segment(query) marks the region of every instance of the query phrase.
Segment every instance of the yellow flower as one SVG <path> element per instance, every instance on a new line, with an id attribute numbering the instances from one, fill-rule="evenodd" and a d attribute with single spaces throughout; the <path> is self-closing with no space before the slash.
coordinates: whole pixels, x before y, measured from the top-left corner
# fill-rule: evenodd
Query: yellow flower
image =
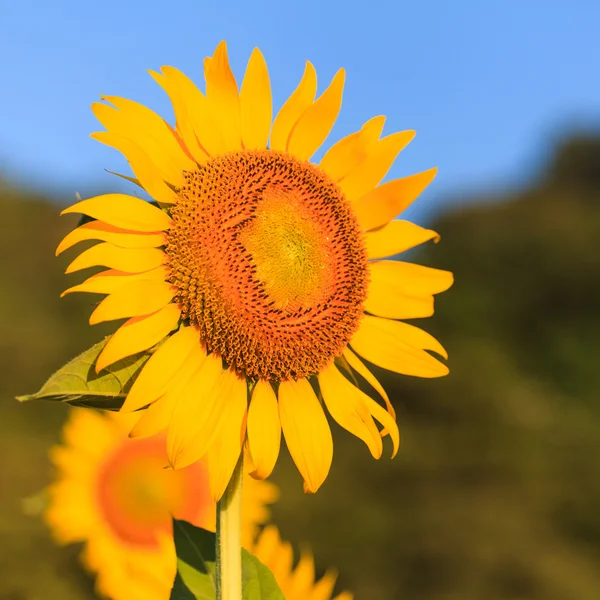
<path id="1" fill-rule="evenodd" d="M 297 565 L 293 569 L 293 551 L 290 544 L 281 540 L 278 529 L 273 525 L 268 525 L 263 530 L 253 545 L 247 549 L 255 554 L 262 562 L 270 568 L 286 600 L 330 600 L 338 574 L 333 570 L 329 570 L 319 581 L 315 581 L 314 561 L 312 555 L 306 551 L 302 555 Z M 352 600 L 353 595 L 347 591 L 335 596 L 334 600 Z"/>
<path id="2" fill-rule="evenodd" d="M 169 461 L 174 468 L 184 467 L 206 455 L 213 499 L 221 498 L 246 438 L 257 479 L 269 476 L 279 455 L 281 431 L 309 492 L 315 492 L 329 474 L 334 445 L 323 405 L 340 425 L 365 442 L 375 459 L 382 455 L 382 436 L 391 435 L 394 455 L 400 442 L 394 412 L 385 392 L 360 358 L 396 373 L 422 377 L 443 377 L 449 370 L 429 352 L 448 358 L 443 346 L 429 334 L 401 320 L 432 316 L 434 296 L 452 285 L 452 273 L 399 261 L 381 260 L 438 237 L 435 232 L 395 218 L 435 178 L 435 169 L 379 185 L 400 151 L 410 142 L 415 132 L 405 131 L 381 137 L 384 117 L 373 117 L 360 129 L 331 146 L 318 164 L 308 162 L 329 134 L 341 107 L 344 71 L 337 72 L 328 88 L 316 99 L 316 73 L 309 62 L 299 84 L 272 121 L 271 89 L 266 64 L 259 50 L 252 52 L 240 91 L 229 65 L 225 42 L 204 63 L 205 95 L 183 73 L 169 66 L 151 74 L 173 101 L 175 128 L 142 104 L 109 95 L 92 109 L 106 130 L 91 136 L 124 153 L 139 184 L 157 202 L 153 205 L 131 195 L 109 194 L 81 201 L 63 212 L 83 214 L 93 218 L 67 235 L 57 253 L 85 239 L 102 241 L 81 253 L 67 268 L 67 273 L 90 267 L 109 268 L 68 290 L 108 294 L 91 315 L 90 323 L 126 318 L 97 359 L 96 370 L 164 341 L 143 368 L 122 408 L 127 412 L 148 407 L 135 432 L 142 438 L 166 430 Z M 367 381 L 385 403 L 385 409 L 352 383 L 356 374 Z"/>
<path id="3" fill-rule="evenodd" d="M 127 434 L 136 416 L 75 409 L 71 413 L 63 432 L 64 444 L 51 449 L 51 458 L 57 470 L 56 479 L 49 489 L 49 504 L 44 517 L 55 538 L 61 543 L 85 542 L 82 559 L 87 569 L 97 574 L 97 590 L 103 595 L 115 600 L 160 600 L 168 598 L 176 570 L 176 557 L 171 528 L 171 516 L 184 519 L 198 526 L 215 531 L 216 507 L 210 496 L 206 461 L 198 462 L 180 470 L 164 469 L 167 462 L 165 439 L 159 436 L 141 440 L 131 440 Z M 252 547 L 260 525 L 270 519 L 270 512 L 267 505 L 277 499 L 278 489 L 272 484 L 245 476 L 242 530 L 243 546 Z"/>

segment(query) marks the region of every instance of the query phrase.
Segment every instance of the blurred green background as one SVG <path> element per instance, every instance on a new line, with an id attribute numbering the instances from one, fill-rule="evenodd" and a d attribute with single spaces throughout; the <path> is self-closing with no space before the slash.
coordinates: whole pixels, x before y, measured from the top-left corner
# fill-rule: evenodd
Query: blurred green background
<path id="1" fill-rule="evenodd" d="M 441 339 L 450 353 L 451 376 L 438 380 L 419 380 L 376 372 L 390 393 L 398 414 L 403 442 L 397 458 L 374 461 L 359 440 L 334 427 L 335 455 L 331 474 L 316 496 L 304 496 L 300 478 L 285 452 L 272 478 L 282 487 L 282 498 L 272 511 L 285 539 L 312 544 L 320 571 L 333 564 L 340 569 L 340 587 L 354 591 L 357 598 L 372 600 L 593 600 L 600 598 L 600 371 L 598 367 L 600 330 L 600 253 L 595 246 L 600 236 L 600 138 L 582 135 L 564 140 L 523 187 L 503 194 L 494 185 L 435 219 L 431 226 L 441 233 L 442 241 L 410 257 L 417 262 L 452 270 L 457 278 L 453 288 L 438 298 L 436 315 L 422 324 Z M 57 202 L 64 204 L 66 199 L 44 198 L 0 180 L 0 461 L 0 600 L 93 599 L 91 580 L 80 570 L 75 548 L 56 549 L 35 511 L 36 501 L 31 500 L 51 479 L 47 448 L 58 440 L 66 408 L 55 404 L 17 404 L 14 395 L 36 391 L 51 372 L 111 330 L 86 325 L 95 298 L 74 294 L 59 300 L 59 293 L 77 279 L 62 274 L 72 254 L 56 259 L 53 250 L 75 220 L 58 216 Z"/>

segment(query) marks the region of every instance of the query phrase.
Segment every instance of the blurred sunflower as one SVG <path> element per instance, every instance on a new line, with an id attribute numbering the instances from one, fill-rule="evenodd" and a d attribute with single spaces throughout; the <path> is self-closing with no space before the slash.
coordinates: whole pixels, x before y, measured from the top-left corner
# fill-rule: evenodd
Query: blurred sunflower
<path id="1" fill-rule="evenodd" d="M 329 570 L 319 581 L 315 581 L 315 571 L 314 560 L 311 554 L 307 551 L 303 553 L 297 565 L 293 568 L 293 551 L 289 542 L 283 542 L 280 537 L 278 529 L 273 525 L 268 525 L 263 530 L 252 547 L 248 549 L 270 568 L 286 600 L 329 600 L 332 596 L 334 586 L 337 579 L 337 573 L 333 570 Z M 332 600 L 352 600 L 353 596 L 350 592 L 342 592 Z"/>
<path id="2" fill-rule="evenodd" d="M 64 544 L 82 541 L 85 545 L 82 556 L 86 568 L 97 574 L 96 586 L 100 594 L 114 600 L 160 600 L 168 598 L 176 570 L 176 557 L 171 528 L 171 516 L 186 520 L 198 526 L 215 531 L 215 505 L 210 496 L 206 464 L 200 461 L 180 470 L 164 469 L 166 458 L 165 440 L 159 436 L 143 440 L 130 439 L 127 434 L 133 423 L 132 416 L 73 409 L 63 429 L 64 443 L 51 449 L 51 457 L 57 471 L 55 480 L 48 490 L 49 500 L 45 519 L 57 541 Z M 272 569 L 287 599 L 329 600 L 336 578 L 332 571 L 315 583 L 313 558 L 306 553 L 297 566 L 293 570 L 291 545 L 281 542 L 276 526 L 267 526 L 259 536 L 257 527 L 270 519 L 269 504 L 277 500 L 278 490 L 273 484 L 245 476 L 241 544 Z M 340 600 L 351 597 L 343 594 Z"/>
<path id="3" fill-rule="evenodd" d="M 340 425 L 365 442 L 374 458 L 382 455 L 382 436 L 390 434 L 395 455 L 400 440 L 394 412 L 385 392 L 358 355 L 383 369 L 420 377 L 440 377 L 449 370 L 429 352 L 448 358 L 443 346 L 427 332 L 399 320 L 433 315 L 433 296 L 452 286 L 452 273 L 403 262 L 381 260 L 438 237 L 435 232 L 395 218 L 434 178 L 436 169 L 378 185 L 415 132 L 405 131 L 380 138 L 385 118 L 377 116 L 330 148 L 318 164 L 308 162 L 330 133 L 341 107 L 344 73 L 342 69 L 316 100 L 316 72 L 309 62 L 300 83 L 273 120 L 269 76 L 263 56 L 256 48 L 250 58 L 240 91 L 230 68 L 224 42 L 204 61 L 205 95 L 183 73 L 169 66 L 151 74 L 174 104 L 175 128 L 142 104 L 109 95 L 92 109 L 106 130 L 91 136 L 125 154 L 139 185 L 155 199 L 154 205 L 132 196 L 112 193 L 81 201 L 62 212 L 79 213 L 93 218 L 64 237 L 57 254 L 83 240 L 102 241 L 84 251 L 68 266 L 67 273 L 99 265 L 108 269 L 67 290 L 107 294 L 91 316 L 89 323 L 128 318 L 110 339 L 96 362 L 96 371 L 165 340 L 144 367 L 123 405 L 124 412 L 148 407 L 138 426 L 138 436 L 149 436 L 166 429 L 169 463 L 175 468 L 186 467 L 206 455 L 212 497 L 219 500 L 231 476 L 246 438 L 256 478 L 268 477 L 277 460 L 282 430 L 292 457 L 304 479 L 306 491 L 315 492 L 329 473 L 333 452 L 332 435 L 321 402 Z M 357 388 L 355 373 L 365 379 L 384 401 L 385 408 Z"/>

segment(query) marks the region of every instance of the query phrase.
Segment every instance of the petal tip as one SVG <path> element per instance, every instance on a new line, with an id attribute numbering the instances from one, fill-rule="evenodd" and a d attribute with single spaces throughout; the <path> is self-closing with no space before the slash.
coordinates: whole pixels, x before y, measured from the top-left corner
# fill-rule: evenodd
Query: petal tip
<path id="1" fill-rule="evenodd" d="M 90 316 L 88 321 L 90 326 L 91 325 L 95 325 L 101 323 L 103 320 L 101 316 L 95 313 L 98 311 L 94 311 Z"/>
<path id="2" fill-rule="evenodd" d="M 113 338 L 111 336 L 107 343 L 101 352 L 98 356 L 96 360 L 95 366 L 95 370 L 96 374 L 105 369 L 110 365 L 114 363 L 115 361 L 110 355 L 107 351 Z"/>
<path id="3" fill-rule="evenodd" d="M 218 486 L 220 487 L 214 489 L 211 485 L 210 488 L 210 494 L 212 501 L 216 504 L 220 501 L 225 491 L 225 487 L 223 486 Z"/>
<path id="4" fill-rule="evenodd" d="M 432 183 L 431 182 L 437 177 L 438 171 L 438 167 L 434 167 L 429 169 L 418 174 L 422 176 L 422 180 L 424 183 L 423 190 Z"/>
<path id="5" fill-rule="evenodd" d="M 305 494 L 315 494 L 318 490 L 320 487 L 320 485 L 311 485 L 310 483 L 305 480 L 304 482 L 303 489 Z"/>
<path id="6" fill-rule="evenodd" d="M 253 470 L 249 474 L 254 480 L 261 481 L 267 478 L 272 473 L 273 468 L 268 469 L 264 467 L 257 467 Z"/>
<path id="7" fill-rule="evenodd" d="M 79 202 L 77 202 L 77 203 L 68 207 L 67 207 L 60 212 L 59 215 L 60 216 L 64 216 L 62 215 L 69 214 L 78 211 L 74 210 L 79 204 Z"/>
<path id="8" fill-rule="evenodd" d="M 311 76 L 316 77 L 316 70 L 314 66 L 311 61 L 307 60 L 306 61 L 305 68 L 305 72 L 304 76 L 306 76 L 310 73 Z"/>
<path id="9" fill-rule="evenodd" d="M 448 366 L 436 360 L 437 364 L 437 370 L 430 375 L 431 378 L 437 378 L 446 376 L 451 372 Z M 448 358 L 448 354 L 447 354 L 444 349 L 444 353 L 440 355 L 446 359 Z"/>

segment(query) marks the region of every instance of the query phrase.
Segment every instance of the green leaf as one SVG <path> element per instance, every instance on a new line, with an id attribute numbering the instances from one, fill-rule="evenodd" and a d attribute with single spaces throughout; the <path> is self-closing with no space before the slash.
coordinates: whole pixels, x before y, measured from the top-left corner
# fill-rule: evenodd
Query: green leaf
<path id="1" fill-rule="evenodd" d="M 131 386 L 145 363 L 151 355 L 153 351 L 146 351 L 123 359 L 104 369 L 97 374 L 94 367 L 97 358 L 109 339 L 108 337 L 99 343 L 93 346 L 68 363 L 51 376 L 37 393 L 16 397 L 20 401 L 45 400 L 65 402 L 72 405 L 106 409 L 111 410 L 118 410 L 122 405 Z"/>
<path id="2" fill-rule="evenodd" d="M 216 535 L 208 531 L 194 526 L 187 522 L 173 519 L 173 532 L 177 556 L 177 573 L 181 582 L 176 580 L 170 596 L 170 600 L 192 598 L 196 600 L 214 600 L 216 593 L 214 577 L 215 567 L 215 551 Z M 186 596 L 182 589 L 183 587 L 192 596 Z"/>
<path id="3" fill-rule="evenodd" d="M 254 555 L 243 549 L 242 552 L 242 560 L 243 600 L 285 600 L 272 572 Z"/>
<path id="4" fill-rule="evenodd" d="M 177 585 L 177 577 L 171 593 L 170 599 L 180 598 L 182 600 L 187 600 L 188 597 L 191 600 L 214 600 L 216 596 L 215 584 L 211 576 L 207 574 L 195 569 L 184 561 L 178 558 L 177 563 L 177 575 L 180 581 L 179 585 Z"/>
<path id="5" fill-rule="evenodd" d="M 216 597 L 215 582 L 215 554 L 216 534 L 194 526 L 184 521 L 174 520 L 173 525 L 174 538 L 177 555 L 178 572 L 171 593 L 170 600 L 212 600 Z M 249 552 L 242 550 L 242 566 L 243 600 L 285 600 L 271 571 Z"/>
<path id="6" fill-rule="evenodd" d="M 179 572 L 177 572 L 173 586 L 171 590 L 170 600 L 196 600 L 196 596 L 186 586 Z M 213 590 L 213 596 L 211 596 L 211 600 L 215 594 Z M 179 560 L 178 562 L 178 569 L 179 567 Z"/>
<path id="7" fill-rule="evenodd" d="M 216 559 L 215 547 L 216 539 L 216 534 L 207 530 L 197 527 L 185 521 L 173 519 L 173 528 L 174 540 L 178 559 L 183 560 L 196 569 L 208 574 L 209 570 L 207 564 L 209 562 L 214 563 Z"/>

